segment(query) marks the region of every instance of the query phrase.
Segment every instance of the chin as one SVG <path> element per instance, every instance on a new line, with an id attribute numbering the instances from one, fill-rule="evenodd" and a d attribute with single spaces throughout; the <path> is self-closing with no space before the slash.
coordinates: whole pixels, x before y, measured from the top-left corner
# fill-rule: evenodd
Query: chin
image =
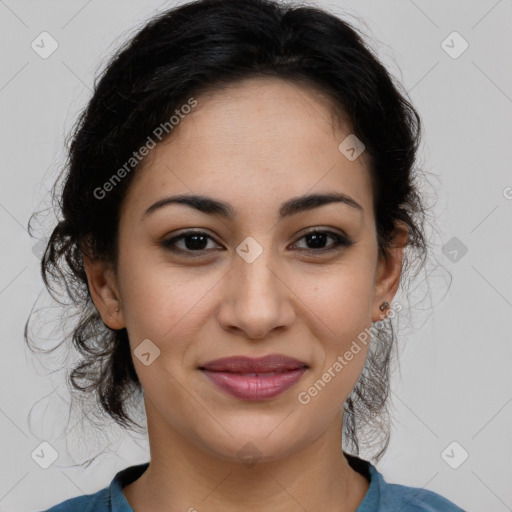
<path id="1" fill-rule="evenodd" d="M 284 459 L 312 441 L 291 423 L 284 429 L 282 421 L 286 414 L 281 414 L 279 419 L 273 418 L 264 422 L 252 422 L 248 421 L 239 422 L 236 427 L 219 419 L 219 423 L 224 424 L 228 432 L 232 433 L 233 438 L 222 429 L 222 436 L 217 435 L 218 429 L 214 431 L 215 438 L 202 439 L 203 449 L 206 449 L 217 457 L 226 461 L 239 462 L 250 468 L 258 463 L 269 463 Z M 272 422 L 272 428 L 267 426 Z"/>

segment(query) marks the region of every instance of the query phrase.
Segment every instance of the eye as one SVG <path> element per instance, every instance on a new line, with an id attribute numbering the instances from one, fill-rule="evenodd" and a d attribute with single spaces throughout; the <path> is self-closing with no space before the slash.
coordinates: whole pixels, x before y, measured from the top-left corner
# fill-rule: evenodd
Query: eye
<path id="1" fill-rule="evenodd" d="M 187 231 L 176 236 L 161 242 L 161 245 L 165 248 L 188 257 L 195 257 L 196 255 L 191 253 L 195 252 L 198 253 L 204 253 L 204 250 L 207 245 L 208 239 L 214 241 L 207 233 L 199 231 Z M 177 247 L 177 243 L 184 241 L 184 248 Z M 201 254 L 197 254 L 198 257 Z"/>
<path id="2" fill-rule="evenodd" d="M 162 247 L 169 250 L 187 257 L 197 257 L 206 252 L 207 246 L 209 240 L 213 241 L 212 237 L 204 232 L 191 230 L 184 232 L 176 236 L 161 242 Z M 338 250 L 343 247 L 350 247 L 354 242 L 346 236 L 327 230 L 315 229 L 302 236 L 298 241 L 305 239 L 308 246 L 310 247 L 302 248 L 306 251 L 313 253 L 323 253 Z M 325 247 L 325 243 L 329 238 L 333 239 L 335 243 L 330 243 L 331 247 Z M 178 242 L 183 242 L 182 247 L 178 247 Z M 216 247 L 210 247 L 211 250 Z"/>
<path id="3" fill-rule="evenodd" d="M 349 247 L 354 243 L 350 238 L 331 231 L 320 229 L 315 229 L 302 236 L 299 240 L 306 240 L 306 245 L 309 245 L 305 249 L 306 251 L 314 253 L 327 252 L 340 249 L 342 247 Z M 334 239 L 334 243 L 329 246 L 325 247 L 325 244 L 328 238 Z"/>

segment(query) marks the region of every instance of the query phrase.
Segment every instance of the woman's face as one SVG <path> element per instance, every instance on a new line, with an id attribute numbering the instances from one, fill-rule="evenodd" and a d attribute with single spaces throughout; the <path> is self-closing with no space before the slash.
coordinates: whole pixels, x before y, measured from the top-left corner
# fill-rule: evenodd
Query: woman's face
<path id="1" fill-rule="evenodd" d="M 122 206 L 119 230 L 119 258 L 115 276 L 98 292 L 92 292 L 105 322 L 113 328 L 127 327 L 135 367 L 144 391 L 149 428 L 159 432 L 160 439 L 181 440 L 224 459 L 236 459 L 250 449 L 266 460 L 276 459 L 314 442 L 327 432 L 340 429 L 344 402 L 360 376 L 369 347 L 361 341 L 349 360 L 344 357 L 360 334 L 382 315 L 379 306 L 384 299 L 391 303 L 398 281 L 400 261 L 379 260 L 369 172 L 366 167 L 364 154 L 352 161 L 338 147 L 351 132 L 348 126 L 343 130 L 333 127 L 329 105 L 315 91 L 280 80 L 252 80 L 197 98 L 199 104 L 175 127 L 172 139 L 155 147 L 132 183 Z M 200 367 L 213 360 L 233 356 L 258 357 L 276 353 L 303 361 L 308 368 L 292 386 L 274 396 L 246 399 L 234 396 L 217 387 Z M 182 203 L 168 203 L 149 209 L 154 203 L 179 195 L 199 195 L 227 205 L 232 215 L 204 211 Z M 343 194 L 348 201 L 304 202 L 298 210 L 282 206 L 310 194 Z M 206 238 L 189 236 L 165 245 L 169 240 L 189 230 L 200 231 Z M 108 288 L 119 298 L 119 313 L 107 305 Z M 317 392 L 309 391 L 324 373 L 332 375 Z M 337 243 L 336 235 L 351 242 L 347 245 Z M 320 236 L 305 236 L 313 230 L 321 231 Z M 89 279 L 94 275 L 88 262 Z"/>

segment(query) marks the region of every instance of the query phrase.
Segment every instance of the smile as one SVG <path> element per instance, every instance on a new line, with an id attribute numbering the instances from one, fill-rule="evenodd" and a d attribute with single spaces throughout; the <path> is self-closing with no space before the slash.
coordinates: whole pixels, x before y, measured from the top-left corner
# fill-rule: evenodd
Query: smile
<path id="1" fill-rule="evenodd" d="M 290 388 L 298 382 L 307 369 L 306 367 L 297 368 L 280 372 L 254 373 L 236 373 L 221 371 L 201 370 L 206 377 L 218 388 L 229 395 L 240 399 L 254 401 L 263 400 L 273 398 L 281 394 Z"/>

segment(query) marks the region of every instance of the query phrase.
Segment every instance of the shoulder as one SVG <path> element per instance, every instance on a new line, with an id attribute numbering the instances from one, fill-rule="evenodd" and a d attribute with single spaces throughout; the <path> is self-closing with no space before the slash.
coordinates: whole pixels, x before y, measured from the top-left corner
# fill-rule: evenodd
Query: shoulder
<path id="1" fill-rule="evenodd" d="M 140 477 L 144 471 L 148 468 L 149 462 L 128 467 L 118 472 L 108 486 L 92 494 L 78 496 L 59 503 L 50 508 L 41 512 L 133 512 L 122 491 L 123 487 Z"/>
<path id="2" fill-rule="evenodd" d="M 108 489 L 107 487 L 93 494 L 79 496 L 67 500 L 55 505 L 49 509 L 42 512 L 106 512 L 111 510 L 110 506 L 111 506 Z"/>
<path id="3" fill-rule="evenodd" d="M 378 510 L 383 512 L 388 511 L 403 510 L 403 512 L 463 512 L 465 511 L 446 498 L 432 491 L 422 488 L 388 483 L 373 465 L 370 469 L 372 475 L 372 479 L 375 478 L 379 488 L 380 500 L 380 507 Z"/>
<path id="4" fill-rule="evenodd" d="M 370 483 L 368 490 L 356 512 L 466 512 L 444 497 L 432 491 L 422 488 L 388 483 L 374 465 L 368 461 L 344 452 L 344 454 L 352 468 L 362 474 Z"/>

